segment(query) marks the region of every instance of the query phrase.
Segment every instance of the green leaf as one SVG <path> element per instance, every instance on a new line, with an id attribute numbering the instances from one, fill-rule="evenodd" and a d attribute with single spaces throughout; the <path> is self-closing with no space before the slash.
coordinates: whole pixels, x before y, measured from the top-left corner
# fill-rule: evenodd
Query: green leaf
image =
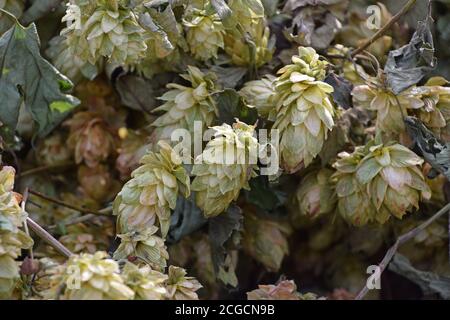
<path id="1" fill-rule="evenodd" d="M 413 267 L 408 259 L 404 256 L 400 254 L 396 254 L 393 259 L 389 266 L 389 270 L 394 272 L 408 279 L 418 285 L 423 291 L 424 295 L 437 294 L 443 299 L 450 299 L 450 277 L 442 276 L 431 272 L 423 271 L 417 269 Z"/>
<path id="2" fill-rule="evenodd" d="M 188 235 L 197 230 L 207 223 L 207 219 L 203 215 L 202 211 L 198 208 L 193 199 L 195 199 L 195 193 L 192 193 L 189 199 L 187 199 L 182 196 L 178 196 L 176 206 L 174 211 L 171 216 L 170 228 L 168 234 L 167 239 L 167 243 L 169 244 L 178 242 L 183 237 Z"/>
<path id="3" fill-rule="evenodd" d="M 23 25 L 27 25 L 33 22 L 38 20 L 46 15 L 51 12 L 55 11 L 58 7 L 62 5 L 62 0 L 35 0 L 31 6 L 24 12 L 20 19 L 20 21 Z"/>
<path id="4" fill-rule="evenodd" d="M 211 4 L 214 9 L 217 13 L 222 21 L 223 25 L 227 28 L 231 28 L 235 26 L 237 22 L 233 17 L 232 12 L 230 8 L 224 0 L 211 0 Z"/>
<path id="5" fill-rule="evenodd" d="M 217 76 L 217 83 L 221 85 L 222 87 L 227 88 L 235 88 L 239 83 L 248 71 L 247 68 L 239 67 L 228 67 L 226 68 L 215 65 L 211 69 Z"/>
<path id="6" fill-rule="evenodd" d="M 248 202 L 253 204 L 267 212 L 272 212 L 285 204 L 287 199 L 287 194 L 280 190 L 275 189 L 275 186 L 270 184 L 269 180 L 267 176 L 259 176 L 254 178 L 249 181 L 250 189 L 249 191 L 245 191 L 246 198 Z"/>
<path id="7" fill-rule="evenodd" d="M 242 229 L 243 218 L 241 209 L 236 205 L 232 204 L 225 213 L 210 219 L 209 224 L 209 238 L 211 242 L 212 258 L 216 275 L 216 277 L 226 285 L 236 287 L 238 283 L 231 255 L 231 251 L 236 248 L 240 241 L 240 232 Z"/>
<path id="8" fill-rule="evenodd" d="M 132 109 L 140 111 L 149 112 L 156 107 L 156 101 L 153 94 L 153 88 L 150 82 L 140 77 L 133 75 L 123 75 L 118 78 L 115 84 L 115 86 L 120 96 L 122 103 L 126 106 Z"/>
<path id="9" fill-rule="evenodd" d="M 0 101 L 2 101 L 2 108 L 0 112 L 0 121 L 14 131 L 17 125 L 20 105 L 24 102 L 27 110 L 37 125 L 36 136 L 45 136 L 66 117 L 69 111 L 79 104 L 78 99 L 62 92 L 73 87 L 71 81 L 62 74 L 40 55 L 39 40 L 36 28 L 34 24 L 26 28 L 16 21 L 15 25 L 0 38 L 0 81 Z"/>
<path id="10" fill-rule="evenodd" d="M 219 114 L 218 120 L 220 124 L 226 123 L 232 125 L 235 121 L 235 117 L 248 124 L 254 124 L 257 119 L 257 113 L 256 109 L 248 107 L 245 103 L 240 95 L 233 89 L 227 89 L 215 94 L 213 96 L 217 103 Z"/>

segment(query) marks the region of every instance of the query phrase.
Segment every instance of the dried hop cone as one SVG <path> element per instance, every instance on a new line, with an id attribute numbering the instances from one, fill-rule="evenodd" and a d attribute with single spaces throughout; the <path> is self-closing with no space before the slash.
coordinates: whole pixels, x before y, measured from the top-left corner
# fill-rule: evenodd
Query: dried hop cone
<path id="1" fill-rule="evenodd" d="M 195 278 L 186 276 L 186 271 L 182 268 L 174 266 L 169 266 L 168 273 L 168 279 L 166 282 L 167 298 L 171 300 L 198 300 L 198 296 L 196 292 L 199 289 L 203 287 Z"/>
<path id="2" fill-rule="evenodd" d="M 325 214 L 331 213 L 335 209 L 336 199 L 330 183 L 331 176 L 334 172 L 332 170 L 325 168 L 312 171 L 303 178 L 295 194 L 295 201 L 297 206 L 292 219 L 296 220 L 304 216 L 310 218 L 316 218 Z"/>
<path id="3" fill-rule="evenodd" d="M 193 191 L 196 191 L 196 203 L 202 209 L 205 216 L 210 217 L 215 216 L 225 211 L 233 200 L 236 200 L 242 188 L 249 189 L 248 181 L 252 177 L 256 175 L 256 158 L 258 150 L 258 142 L 254 134 L 254 127 L 238 121 L 232 127 L 227 124 L 213 127 L 215 131 L 215 138 L 209 142 L 202 154 L 198 156 L 192 170 L 192 174 L 196 176 L 191 187 Z"/>
<path id="4" fill-rule="evenodd" d="M 120 232 L 125 233 L 150 227 L 155 223 L 156 217 L 158 218 L 161 229 L 162 236 L 165 237 L 169 229 L 171 209 L 175 209 L 178 193 L 181 192 L 185 197 L 189 196 L 190 191 L 189 186 L 189 177 L 181 164 L 181 160 L 175 152 L 166 143 L 160 142 L 160 150 L 158 153 L 150 152 L 141 158 L 141 166 L 132 173 L 132 179 L 127 182 L 115 199 L 113 207 L 114 214 L 118 215 L 118 228 Z"/>
<path id="5" fill-rule="evenodd" d="M 15 171 L 12 167 L 4 166 L 0 172 L 0 298 L 9 298 L 13 291 L 19 278 L 19 268 L 18 264 L 15 260 L 21 255 L 21 250 L 29 248 L 33 245 L 33 240 L 25 233 L 19 229 L 25 221 L 26 215 L 22 210 L 20 206 L 16 195 L 13 191 Z"/>
<path id="6" fill-rule="evenodd" d="M 214 74 L 205 74 L 197 68 L 192 66 L 188 66 L 188 73 L 180 76 L 191 83 L 190 87 L 183 86 L 175 83 L 171 83 L 166 86 L 170 90 L 160 97 L 165 103 L 153 111 L 164 111 L 165 113 L 156 119 L 151 126 L 157 127 L 155 133 L 157 137 L 157 141 L 161 139 L 170 140 L 172 132 L 176 129 L 186 129 L 193 133 L 194 131 L 194 122 L 199 120 L 202 124 L 202 129 L 205 129 L 211 125 L 217 114 L 217 106 L 211 94 L 215 91 Z"/>
<path id="7" fill-rule="evenodd" d="M 168 276 L 152 269 L 147 265 L 140 267 L 127 261 L 122 272 L 122 277 L 124 280 L 125 284 L 133 290 L 135 294 L 134 299 L 137 300 L 163 300 L 165 297 L 167 292 L 164 286 L 165 281 L 167 280 Z"/>
<path id="8" fill-rule="evenodd" d="M 116 0 L 70 0 L 66 13 L 62 20 L 63 22 L 67 22 L 67 27 L 61 31 L 61 35 L 67 37 L 69 47 L 74 55 L 91 64 L 95 65 L 104 57 L 108 58 L 111 63 L 118 64 L 130 64 L 135 63 L 143 57 L 146 51 L 147 47 L 145 43 L 145 30 L 139 25 L 135 13 L 131 10 L 123 5 L 124 1 Z"/>
<path id="9" fill-rule="evenodd" d="M 392 215 L 400 219 L 414 207 L 418 208 L 420 199 L 429 199 L 431 195 L 430 190 L 419 167 L 424 161 L 407 148 L 399 144 L 374 145 L 369 144 L 363 149 L 357 149 L 354 154 L 340 153 L 340 159 L 335 163 L 337 183 L 336 188 L 338 199 L 338 207 L 341 215 L 355 225 L 362 225 L 372 221 L 376 221 L 381 224 L 386 222 Z"/>
<path id="10" fill-rule="evenodd" d="M 196 8 L 192 8 L 186 15 L 183 20 L 183 24 L 187 30 L 187 41 L 190 51 L 196 59 L 203 61 L 213 58 L 217 58 L 218 49 L 224 47 L 224 28 L 218 14 L 210 10 L 200 10 Z"/>
<path id="11" fill-rule="evenodd" d="M 65 269 L 61 275 L 57 275 L 58 279 L 55 281 L 55 285 L 62 289 L 60 298 L 66 300 L 126 300 L 133 299 L 134 293 L 124 282 L 119 273 L 119 266 L 117 262 L 107 257 L 106 252 L 99 251 L 94 254 L 88 254 L 72 255 L 66 263 Z"/>
<path id="12" fill-rule="evenodd" d="M 132 231 L 124 234 L 120 234 L 116 235 L 121 239 L 121 242 L 114 254 L 114 258 L 118 260 L 123 259 L 137 259 L 149 264 L 153 269 L 162 270 L 166 267 L 169 256 L 164 243 L 164 239 L 156 235 L 158 228 L 155 226 L 151 226 L 141 230 Z"/>
<path id="13" fill-rule="evenodd" d="M 293 280 L 284 280 L 275 285 L 258 285 L 259 288 L 247 293 L 248 300 L 316 300 L 317 296 L 312 293 L 301 294 L 297 291 L 297 287 Z"/>
<path id="14" fill-rule="evenodd" d="M 319 60 L 319 56 L 313 48 L 299 47 L 299 55 L 291 57 L 293 64 L 287 65 L 278 71 L 279 75 L 274 84 L 276 92 L 273 98 L 275 107 L 270 114 L 269 119 L 275 121 L 273 128 L 280 131 L 280 144 L 281 162 L 284 169 L 292 173 L 303 167 L 308 166 L 321 150 L 324 142 L 327 137 L 327 132 L 331 130 L 334 125 L 333 119 L 335 111 L 330 99 L 330 95 L 333 91 L 333 87 L 322 81 L 324 79 L 327 62 Z"/>

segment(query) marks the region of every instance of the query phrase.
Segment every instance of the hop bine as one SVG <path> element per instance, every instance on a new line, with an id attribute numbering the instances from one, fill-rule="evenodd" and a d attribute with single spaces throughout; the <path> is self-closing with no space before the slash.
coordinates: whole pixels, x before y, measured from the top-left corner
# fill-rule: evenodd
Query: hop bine
<path id="1" fill-rule="evenodd" d="M 257 140 L 254 136 L 254 127 L 238 121 L 232 127 L 227 124 L 220 126 L 212 127 L 215 131 L 215 138 L 209 142 L 202 154 L 198 156 L 191 173 L 196 176 L 191 187 L 193 191 L 196 191 L 196 203 L 202 209 L 205 216 L 210 217 L 218 215 L 226 210 L 232 201 L 237 199 L 242 188 L 249 189 L 248 180 L 256 175 L 256 158 L 252 160 L 252 155 L 256 157 L 258 146 Z"/>

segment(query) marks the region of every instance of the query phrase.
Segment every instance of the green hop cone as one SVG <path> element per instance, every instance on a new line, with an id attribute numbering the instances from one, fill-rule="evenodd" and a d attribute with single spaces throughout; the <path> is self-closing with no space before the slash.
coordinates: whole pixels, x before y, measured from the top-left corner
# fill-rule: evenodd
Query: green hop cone
<path id="1" fill-rule="evenodd" d="M 229 32 L 224 36 L 225 46 L 225 51 L 231 58 L 233 64 L 240 66 L 246 66 L 253 65 L 258 68 L 271 60 L 275 48 L 274 43 L 270 37 L 270 31 L 266 23 L 265 19 L 259 19 L 245 27 L 244 34 L 233 32 Z"/>
<path id="2" fill-rule="evenodd" d="M 133 290 L 135 294 L 134 299 L 137 300 L 163 300 L 165 297 L 167 292 L 164 286 L 164 282 L 167 280 L 168 276 L 152 269 L 147 265 L 140 267 L 127 261 L 122 272 L 122 277 L 124 280 L 125 284 Z"/>
<path id="3" fill-rule="evenodd" d="M 18 264 L 15 260 L 21 255 L 21 250 L 29 248 L 33 245 L 33 240 L 25 233 L 19 229 L 24 223 L 27 215 L 23 212 L 13 191 L 15 170 L 11 167 L 5 166 L 0 170 L 0 298 L 10 298 L 19 278 L 19 269 Z"/>
<path id="4" fill-rule="evenodd" d="M 414 207 L 418 209 L 420 200 L 430 198 L 431 194 L 430 190 L 419 167 L 423 162 L 421 158 L 405 147 L 399 144 L 373 145 L 368 145 L 363 149 L 356 150 L 354 155 L 341 154 L 341 158 L 335 163 L 337 183 L 336 189 L 339 200 L 339 212 L 344 218 L 356 225 L 362 225 L 368 222 L 376 221 L 381 224 L 385 223 L 392 215 L 400 219 Z"/>
<path id="5" fill-rule="evenodd" d="M 99 251 L 94 254 L 88 254 L 72 255 L 67 262 L 64 270 L 61 275 L 56 275 L 55 286 L 62 289 L 60 298 L 64 300 L 126 300 L 133 299 L 134 293 L 124 282 L 119 273 L 119 266 L 117 262 L 108 258 L 106 252 Z"/>
<path id="6" fill-rule="evenodd" d="M 162 139 L 169 140 L 174 129 L 185 129 L 192 133 L 194 132 L 194 121 L 201 121 L 204 130 L 210 126 L 216 117 L 217 111 L 217 107 L 212 95 L 216 88 L 213 80 L 213 74 L 204 74 L 197 68 L 192 66 L 188 66 L 188 73 L 181 76 L 192 84 L 188 87 L 174 83 L 168 84 L 166 88 L 171 89 L 159 98 L 166 102 L 153 111 L 164 111 L 165 113 L 156 119 L 152 124 L 155 128 L 156 142 Z"/>
<path id="7" fill-rule="evenodd" d="M 78 57 L 83 61 L 96 65 L 105 56 L 112 64 L 131 64 L 135 63 L 144 57 L 147 47 L 145 43 L 146 38 L 145 31 L 139 24 L 136 16 L 134 12 L 123 6 L 121 1 L 117 0 L 101 0 L 97 1 L 89 0 L 85 1 L 79 0 L 71 0 L 68 5 L 66 14 L 61 21 L 67 22 L 67 27 L 61 31 L 61 35 L 66 36 L 70 48 L 73 54 Z"/>
<path id="8" fill-rule="evenodd" d="M 256 175 L 256 158 L 258 150 L 258 142 L 254 135 L 254 127 L 238 121 L 232 127 L 227 124 L 213 127 L 215 131 L 215 138 L 209 142 L 202 154 L 198 156 L 192 170 L 192 174 L 196 176 L 191 186 L 192 190 L 196 192 L 196 204 L 202 209 L 205 216 L 210 217 L 218 215 L 226 210 L 232 201 L 237 199 L 242 188 L 249 189 L 248 181 L 252 177 Z"/>
<path id="9" fill-rule="evenodd" d="M 275 122 L 272 128 L 280 130 L 280 149 L 282 166 L 287 172 L 291 173 L 308 166 L 321 150 L 328 133 L 334 125 L 334 119 L 335 111 L 330 99 L 330 95 L 333 91 L 333 87 L 323 81 L 327 62 L 319 60 L 319 56 L 313 48 L 299 47 L 299 55 L 291 57 L 293 64 L 288 65 L 277 71 L 280 75 L 274 82 L 276 92 L 273 98 L 274 107 L 268 118 Z"/>
<path id="10" fill-rule="evenodd" d="M 267 75 L 259 79 L 250 81 L 245 83 L 243 87 L 239 93 L 246 101 L 249 107 L 253 107 L 257 109 L 259 115 L 265 118 L 267 118 L 273 107 L 273 104 L 271 100 L 275 92 L 274 83 L 275 77 L 271 75 Z"/>
<path id="11" fill-rule="evenodd" d="M 73 55 L 67 40 L 64 36 L 56 36 L 50 40 L 49 47 L 46 51 L 46 53 L 58 70 L 75 82 L 79 82 L 84 77 L 93 80 L 99 73 L 103 66 L 102 59 L 99 59 L 97 66 L 83 60 L 80 56 Z"/>
<path id="12" fill-rule="evenodd" d="M 302 179 L 298 188 L 295 194 L 296 209 L 293 216 L 294 221 L 303 217 L 307 217 L 311 219 L 314 219 L 326 214 L 333 212 L 336 203 L 336 199 L 330 181 L 333 171 L 327 168 L 323 168 L 318 170 L 315 170 L 309 173 Z"/>
<path id="13" fill-rule="evenodd" d="M 199 289 L 203 287 L 195 278 L 191 277 L 186 277 L 186 271 L 182 268 L 173 266 L 169 266 L 168 273 L 168 279 L 166 282 L 167 298 L 171 300 L 198 300 L 198 296 L 196 292 Z"/>
<path id="14" fill-rule="evenodd" d="M 214 13 L 209 11 L 193 8 L 183 20 L 183 24 L 187 31 L 186 38 L 190 51 L 196 59 L 203 61 L 213 58 L 217 58 L 217 55 L 219 48 L 224 48 L 224 27 L 217 13 Z"/>
<path id="15" fill-rule="evenodd" d="M 2 9 L 10 13 L 16 17 L 16 18 L 20 18 L 23 12 L 25 4 L 25 0 L 0 0 L 0 9 Z M 0 36 L 5 32 L 12 26 L 14 22 L 12 18 L 7 15 L 3 12 L 0 11 Z"/>
<path id="16" fill-rule="evenodd" d="M 121 242 L 114 254 L 114 259 L 120 260 L 129 258 L 136 258 L 149 264 L 153 268 L 159 270 L 163 270 L 166 266 L 169 256 L 164 243 L 164 239 L 154 234 L 159 230 L 156 226 L 151 226 L 140 231 L 133 231 L 123 234 L 116 235 L 121 239 Z"/>
<path id="17" fill-rule="evenodd" d="M 376 111 L 376 128 L 381 131 L 388 133 L 400 133 L 405 130 L 403 116 L 408 114 L 408 109 L 419 109 L 423 107 L 424 103 L 421 99 L 421 94 L 415 87 L 411 87 L 397 95 L 393 93 L 383 85 L 383 75 L 380 79 L 373 79 L 373 83 L 369 85 L 360 85 L 355 87 L 352 92 L 354 106 Z"/>
<path id="18" fill-rule="evenodd" d="M 161 236 L 165 237 L 169 229 L 171 209 L 175 209 L 178 193 L 180 192 L 186 197 L 190 195 L 189 182 L 189 177 L 181 164 L 181 160 L 171 148 L 166 143 L 160 142 L 160 150 L 158 153 L 150 152 L 143 157 L 140 162 L 141 166 L 132 172 L 132 179 L 127 182 L 115 199 L 113 207 L 114 214 L 118 216 L 118 230 L 122 233 L 127 233 L 131 231 L 140 230 L 150 227 L 155 223 L 157 217 L 161 228 Z"/>
<path id="19" fill-rule="evenodd" d="M 374 205 L 367 198 L 365 187 L 359 183 L 356 177 L 356 172 L 359 164 L 366 154 L 363 147 L 356 147 L 354 152 L 350 154 L 346 152 L 342 152 L 338 154 L 338 159 L 332 166 L 337 170 L 332 176 L 335 183 L 336 193 L 338 200 L 338 211 L 345 220 L 355 225 L 364 225 L 373 220 L 377 213 Z"/>

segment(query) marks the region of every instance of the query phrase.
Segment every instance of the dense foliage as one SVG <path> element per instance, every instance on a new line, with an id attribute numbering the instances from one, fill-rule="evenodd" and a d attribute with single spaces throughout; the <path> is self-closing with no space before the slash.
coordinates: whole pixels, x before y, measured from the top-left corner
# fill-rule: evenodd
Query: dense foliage
<path id="1" fill-rule="evenodd" d="M 0 299 L 287 299 L 291 300 L 332 299 L 450 298 L 449 235 L 446 204 L 450 196 L 450 150 L 446 143 L 450 137 L 449 35 L 450 1 L 375 1 L 363 0 L 0 0 Z M 381 289 L 367 290 L 366 281 L 383 258 L 388 268 L 382 268 Z"/>

